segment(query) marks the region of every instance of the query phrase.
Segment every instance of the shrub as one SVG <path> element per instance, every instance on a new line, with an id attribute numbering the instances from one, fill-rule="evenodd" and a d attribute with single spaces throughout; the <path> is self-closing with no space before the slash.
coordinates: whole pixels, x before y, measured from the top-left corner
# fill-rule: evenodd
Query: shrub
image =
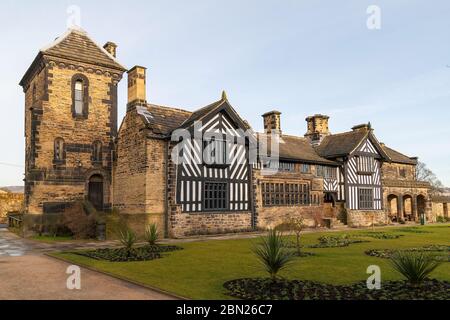
<path id="1" fill-rule="evenodd" d="M 403 251 L 399 251 L 394 254 L 391 259 L 391 264 L 395 270 L 401 274 L 413 285 L 420 285 L 428 276 L 432 272 L 442 263 L 436 260 L 433 256 L 429 254 L 413 252 Z"/>
<path id="2" fill-rule="evenodd" d="M 286 247 L 283 240 L 282 233 L 275 230 L 269 230 L 268 236 L 261 238 L 261 243 L 254 247 L 253 251 L 265 269 L 269 274 L 272 280 L 275 280 L 279 272 L 287 267 L 292 261 L 294 256 Z"/>
<path id="3" fill-rule="evenodd" d="M 120 233 L 120 241 L 124 248 L 128 256 L 130 255 L 132 250 L 134 246 L 137 241 L 137 237 L 135 233 L 131 229 L 127 228 L 126 230 L 121 230 Z"/>
<path id="4" fill-rule="evenodd" d="M 85 239 L 94 238 L 96 234 L 96 214 L 87 214 L 85 208 L 85 204 L 82 202 L 77 202 L 63 210 L 63 222 L 66 227 L 72 232 L 74 238 L 79 239 Z"/>
<path id="5" fill-rule="evenodd" d="M 157 244 L 159 236 L 159 232 L 156 224 L 151 224 L 146 228 L 145 235 L 145 240 L 150 244 L 148 245 L 153 246 Z"/>

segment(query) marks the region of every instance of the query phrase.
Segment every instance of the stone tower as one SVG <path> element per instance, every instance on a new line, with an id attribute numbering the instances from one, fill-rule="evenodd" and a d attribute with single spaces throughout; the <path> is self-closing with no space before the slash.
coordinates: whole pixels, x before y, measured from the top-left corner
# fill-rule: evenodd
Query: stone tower
<path id="1" fill-rule="evenodd" d="M 103 47 L 97 45 L 82 29 L 69 29 L 65 34 L 58 38 L 50 45 L 40 50 L 37 56 L 20 82 L 25 94 L 25 137 L 26 141 L 25 198 L 26 211 L 30 214 L 48 214 L 59 213 L 70 203 L 77 200 L 89 199 L 99 209 L 107 209 L 111 207 L 111 183 L 114 143 L 117 133 L 117 86 L 126 70 L 115 58 L 116 45 L 110 41 Z"/>
<path id="2" fill-rule="evenodd" d="M 307 126 L 307 132 L 304 137 L 308 139 L 312 145 L 319 145 L 325 136 L 330 135 L 329 126 L 328 124 L 329 118 L 328 116 L 319 114 L 306 118 Z"/>

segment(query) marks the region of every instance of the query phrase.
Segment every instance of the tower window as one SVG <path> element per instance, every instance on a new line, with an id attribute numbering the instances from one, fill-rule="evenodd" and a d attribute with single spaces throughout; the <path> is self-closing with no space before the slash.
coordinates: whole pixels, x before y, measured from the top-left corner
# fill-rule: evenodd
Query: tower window
<path id="1" fill-rule="evenodd" d="M 101 162 L 102 160 L 102 143 L 99 141 L 97 141 L 93 143 L 93 150 L 92 161 L 95 162 Z"/>
<path id="2" fill-rule="evenodd" d="M 65 160 L 64 149 L 64 140 L 61 138 L 57 138 L 54 143 L 54 160 L 58 161 L 62 161 Z"/>
<path id="3" fill-rule="evenodd" d="M 75 114 L 78 115 L 82 115 L 83 113 L 83 83 L 81 80 L 77 80 L 75 84 L 75 94 L 74 92 L 75 98 Z"/>
<path id="4" fill-rule="evenodd" d="M 81 74 L 76 74 L 72 79 L 72 112 L 74 117 L 79 118 L 87 118 L 88 114 L 88 104 L 89 100 L 88 89 L 88 84 L 89 86 L 88 80 L 85 76 Z"/>

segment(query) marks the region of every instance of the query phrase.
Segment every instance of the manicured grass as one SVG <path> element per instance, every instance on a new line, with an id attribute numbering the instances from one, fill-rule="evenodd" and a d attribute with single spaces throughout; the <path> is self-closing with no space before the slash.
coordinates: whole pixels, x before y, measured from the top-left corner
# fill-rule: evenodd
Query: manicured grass
<path id="1" fill-rule="evenodd" d="M 144 262 L 119 262 L 115 263 L 95 260 L 72 253 L 54 253 L 55 256 L 67 259 L 76 264 L 87 266 L 168 291 L 191 299 L 230 299 L 222 285 L 229 280 L 244 278 L 267 277 L 251 250 L 252 246 L 259 239 L 243 239 L 241 240 L 215 240 L 191 243 L 179 244 L 184 250 L 169 253 L 162 259 Z M 367 256 L 364 252 L 370 249 L 396 249 L 418 247 L 434 244 L 447 246 L 450 242 L 450 224 L 445 225 L 427 226 L 419 228 L 430 232 L 426 233 L 403 232 L 396 228 L 377 229 L 377 232 L 385 232 L 391 234 L 403 234 L 404 236 L 397 239 L 389 239 L 361 238 L 371 242 L 352 244 L 348 247 L 336 248 L 310 249 L 302 249 L 308 252 L 314 252 L 316 256 L 298 258 L 291 267 L 280 274 L 288 279 L 310 280 L 332 284 L 350 284 L 367 279 L 366 269 L 370 265 L 379 265 L 382 271 L 382 281 L 403 279 L 392 268 L 389 264 L 389 260 Z M 362 235 L 367 231 L 355 230 L 345 232 L 321 233 L 314 233 L 303 235 L 302 245 L 308 245 L 316 243 L 318 238 L 325 235 Z M 431 274 L 435 279 L 450 281 L 450 263 L 444 263 Z"/>

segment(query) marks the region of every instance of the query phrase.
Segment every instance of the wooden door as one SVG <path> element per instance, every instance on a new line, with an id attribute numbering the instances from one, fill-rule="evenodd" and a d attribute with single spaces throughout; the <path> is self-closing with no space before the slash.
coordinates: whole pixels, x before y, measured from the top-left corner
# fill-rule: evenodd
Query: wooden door
<path id="1" fill-rule="evenodd" d="M 104 205 L 103 200 L 104 196 L 103 187 L 103 178 L 100 176 L 92 176 L 89 182 L 89 190 L 88 199 L 97 210 L 102 211 Z"/>

